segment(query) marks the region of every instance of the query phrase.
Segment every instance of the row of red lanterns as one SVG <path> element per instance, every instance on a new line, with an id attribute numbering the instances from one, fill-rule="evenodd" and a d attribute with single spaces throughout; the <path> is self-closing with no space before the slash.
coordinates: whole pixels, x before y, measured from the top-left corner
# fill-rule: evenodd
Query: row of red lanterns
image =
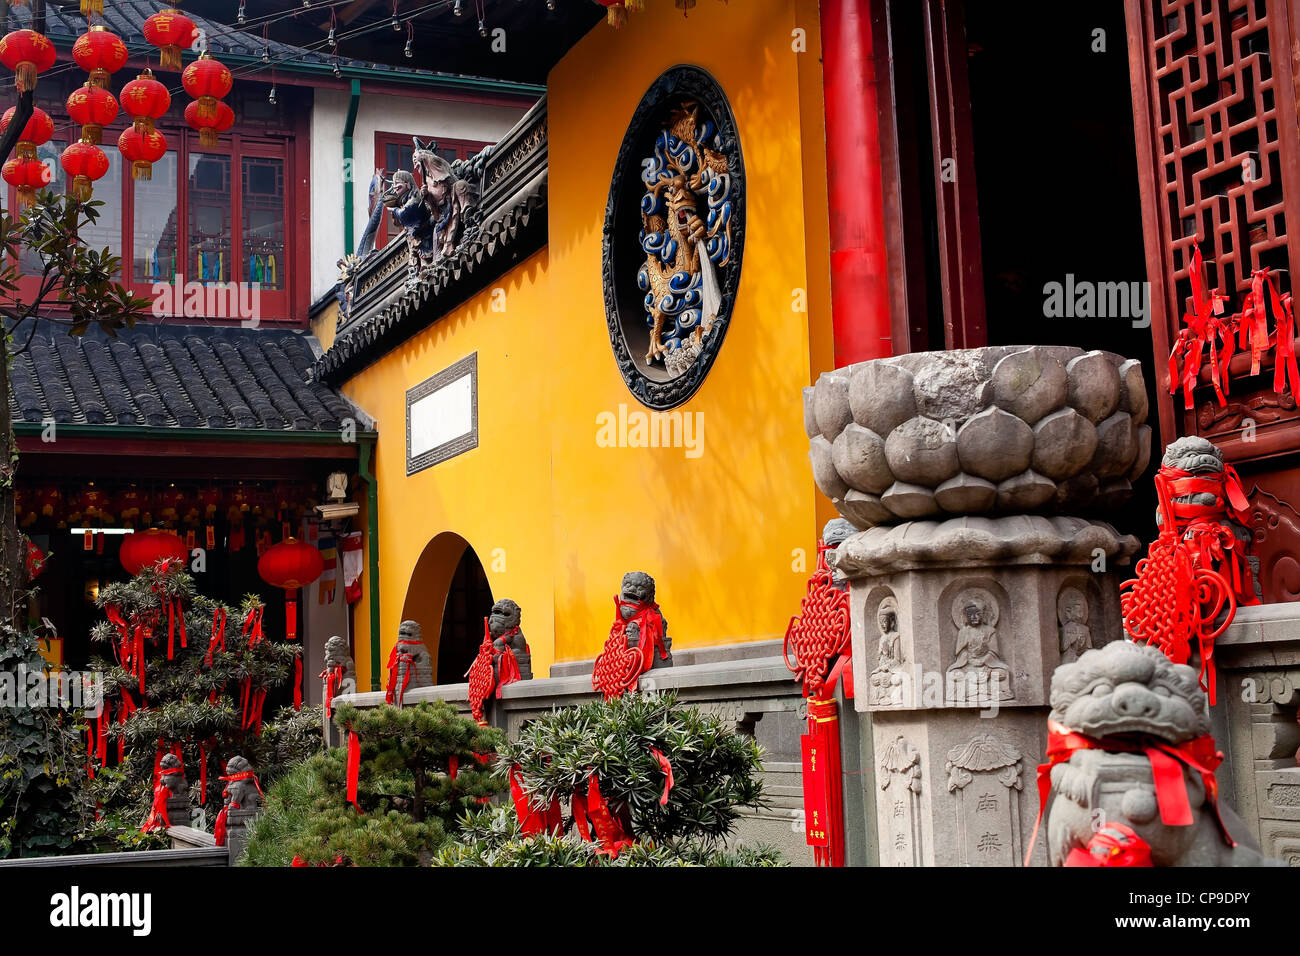
<path id="1" fill-rule="evenodd" d="M 118 149 L 132 165 L 133 179 L 151 179 L 152 165 L 165 155 L 168 143 L 153 123 L 170 109 L 171 96 L 148 68 L 122 88 L 120 104 L 108 89 L 109 77 L 126 63 L 129 54 L 123 41 L 100 25 L 94 25 L 73 44 L 73 60 L 90 75 L 85 85 L 72 93 L 67 100 L 68 115 L 83 128 L 81 139 L 64 150 L 60 162 L 72 180 L 74 192 L 82 201 L 91 197 L 94 182 L 107 173 L 110 163 L 100 147 L 103 127 L 113 122 L 123 109 L 134 123 L 118 137 Z M 228 69 L 205 52 L 182 71 L 182 85 L 194 101 L 185 109 L 185 121 L 198 132 L 201 148 L 214 148 L 220 133 L 232 128 L 235 114 L 222 100 L 230 91 L 234 81 Z M 4 164 L 0 175 L 18 190 L 19 207 L 29 205 L 38 189 L 50 183 L 50 170 L 36 158 L 35 148 L 53 136 L 53 123 L 44 111 L 36 108 L 19 145 L 29 147 Z M 0 40 L 0 62 L 15 72 L 19 91 L 35 88 L 37 74 L 53 65 L 55 54 L 50 40 L 32 29 L 13 31 Z M 192 20 L 173 8 L 152 14 L 144 24 L 145 39 L 160 49 L 160 66 L 165 69 L 180 70 L 182 50 L 192 44 L 198 32 Z M 11 107 L 0 124 L 0 135 L 15 111 Z"/>
<path id="2" fill-rule="evenodd" d="M 267 549 L 258 562 L 258 573 L 267 583 L 286 590 L 286 638 L 291 640 L 297 637 L 297 591 L 313 583 L 324 571 L 324 560 L 318 548 L 290 536 Z M 125 536 L 119 550 L 119 558 L 125 570 L 133 576 L 144 569 L 156 566 L 160 561 L 171 560 L 184 564 L 188 561 L 189 552 L 181 538 L 172 532 L 161 529 L 148 529 Z"/>
<path id="3" fill-rule="evenodd" d="M 77 490 L 65 490 L 53 484 L 30 487 L 19 484 L 15 489 L 15 515 L 22 526 L 29 527 L 44 518 L 57 523 L 82 522 L 131 526 L 159 521 L 173 523 L 210 523 L 220 514 L 230 523 L 240 522 L 245 515 L 270 517 L 282 514 L 299 517 L 313 506 L 314 486 L 308 484 L 280 483 L 272 486 L 244 485 L 199 488 L 169 487 L 155 493 L 132 485 L 113 493 L 92 484 Z"/>

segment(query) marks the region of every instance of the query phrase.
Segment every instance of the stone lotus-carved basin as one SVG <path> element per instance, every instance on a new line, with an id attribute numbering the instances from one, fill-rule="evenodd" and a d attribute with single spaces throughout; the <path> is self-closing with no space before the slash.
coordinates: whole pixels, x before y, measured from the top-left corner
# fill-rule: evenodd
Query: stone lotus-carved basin
<path id="1" fill-rule="evenodd" d="M 1139 362 L 1113 353 L 1058 346 L 1007 346 L 953 351 L 914 353 L 860 363 L 823 374 L 814 386 L 804 389 L 804 416 L 815 482 L 856 528 L 958 514 L 1072 514 L 1114 507 L 1127 499 L 1150 458 L 1151 428 L 1145 424 L 1149 403 Z"/>

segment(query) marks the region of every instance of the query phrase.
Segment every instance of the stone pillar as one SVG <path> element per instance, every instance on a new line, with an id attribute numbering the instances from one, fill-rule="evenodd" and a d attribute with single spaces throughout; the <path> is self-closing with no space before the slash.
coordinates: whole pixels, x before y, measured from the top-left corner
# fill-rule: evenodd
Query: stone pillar
<path id="1" fill-rule="evenodd" d="M 1123 501 L 1150 458 L 1146 395 L 1139 364 L 1112 354 L 1059 347 L 998 347 L 906 355 L 863 363 L 826 374 L 805 393 L 805 417 L 817 485 L 859 530 L 830 554 L 830 564 L 851 583 L 855 708 L 872 714 L 876 808 L 874 825 L 882 865 L 1020 865 L 1038 812 L 1033 770 L 1045 751 L 1050 676 L 1058 664 L 1122 634 L 1117 586 L 1139 542 L 1093 516 Z"/>

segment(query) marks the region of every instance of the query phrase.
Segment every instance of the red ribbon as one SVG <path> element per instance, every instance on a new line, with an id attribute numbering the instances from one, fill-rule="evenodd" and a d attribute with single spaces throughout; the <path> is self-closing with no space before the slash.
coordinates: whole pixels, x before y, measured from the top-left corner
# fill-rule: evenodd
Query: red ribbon
<path id="1" fill-rule="evenodd" d="M 522 786 L 518 765 L 513 765 L 509 773 L 509 779 L 512 801 L 523 835 L 532 835 L 544 832 L 559 834 L 562 828 L 562 814 L 558 799 L 553 799 L 548 807 L 543 810 L 534 808 Z"/>
<path id="2" fill-rule="evenodd" d="M 1192 261 L 1189 267 L 1193 301 L 1193 311 L 1182 316 L 1187 327 L 1179 331 L 1169 360 L 1170 392 L 1175 395 L 1181 385 L 1185 395 L 1185 409 L 1193 409 L 1193 393 L 1201 367 L 1205 348 L 1209 348 L 1211 378 L 1220 406 L 1226 405 L 1225 391 L 1228 384 L 1229 361 L 1233 352 L 1231 320 L 1221 320 L 1218 316 L 1222 314 L 1226 297 L 1216 292 L 1206 297 L 1203 261 L 1199 247 L 1193 246 Z M 1181 378 L 1178 369 L 1179 357 L 1183 359 Z M 1242 330 L 1242 346 L 1246 345 L 1246 332 Z M 1223 344 L 1223 355 L 1219 354 L 1219 341 Z"/>
<path id="3" fill-rule="evenodd" d="M 593 771 L 590 777 L 586 794 L 575 792 L 572 799 L 572 812 L 574 821 L 582 838 L 591 843 L 593 830 L 600 845 L 598 853 L 615 858 L 621 850 L 634 842 L 629 833 L 631 823 L 620 819 L 610 808 L 600 791 L 598 774 Z M 588 829 L 588 816 L 592 827 Z M 625 809 L 619 816 L 626 816 Z"/>
<path id="4" fill-rule="evenodd" d="M 251 648 L 264 638 L 263 623 L 264 606 L 258 605 L 250 610 L 245 617 L 241 635 L 247 638 L 247 645 Z"/>
<path id="5" fill-rule="evenodd" d="M 321 672 L 318 677 L 326 681 L 324 708 L 326 717 L 332 716 L 332 700 L 337 694 L 343 678 L 343 669 L 340 664 Z"/>
<path id="6" fill-rule="evenodd" d="M 650 751 L 657 761 L 665 775 L 665 785 L 664 790 L 659 802 L 661 806 L 666 805 L 669 799 L 669 795 L 674 785 L 674 780 L 672 767 L 667 757 L 657 748 L 651 746 Z"/>
<path id="7" fill-rule="evenodd" d="M 387 667 L 389 676 L 385 697 L 386 703 L 401 706 L 404 699 L 405 692 L 410 683 L 415 658 L 409 652 L 401 650 L 402 646 L 415 646 L 422 645 L 422 641 L 399 640 L 391 651 Z M 396 686 L 397 672 L 402 664 L 406 665 L 400 690 Z"/>
<path id="8" fill-rule="evenodd" d="M 302 683 L 303 679 L 302 660 L 301 653 L 295 657 L 295 670 L 293 694 L 294 706 L 294 710 L 300 710 L 302 706 Z"/>
<path id="9" fill-rule="evenodd" d="M 214 610 L 210 641 L 205 660 L 206 665 L 211 669 L 214 661 L 214 655 L 217 650 L 225 651 L 225 633 L 227 613 L 223 607 L 217 606 Z"/>
<path id="10" fill-rule="evenodd" d="M 358 801 L 358 792 L 360 749 L 358 734 L 349 728 L 348 735 L 346 767 L 347 799 L 356 809 L 359 814 L 361 810 Z"/>
<path id="11" fill-rule="evenodd" d="M 1146 734 L 1123 734 L 1097 738 L 1077 733 L 1050 719 L 1046 762 L 1038 766 L 1037 773 L 1040 807 L 1025 859 L 1027 867 L 1051 790 L 1050 772 L 1053 766 L 1069 761 L 1075 751 L 1086 750 L 1145 754 L 1150 761 L 1157 802 L 1162 823 L 1169 826 L 1190 826 L 1194 821 L 1183 775 L 1184 766 L 1199 773 L 1205 786 L 1206 798 L 1212 809 L 1224 840 L 1232 847 L 1236 845 L 1220 815 L 1217 801 L 1218 791 L 1215 770 L 1223 758 L 1211 735 L 1203 735 L 1175 746 Z"/>

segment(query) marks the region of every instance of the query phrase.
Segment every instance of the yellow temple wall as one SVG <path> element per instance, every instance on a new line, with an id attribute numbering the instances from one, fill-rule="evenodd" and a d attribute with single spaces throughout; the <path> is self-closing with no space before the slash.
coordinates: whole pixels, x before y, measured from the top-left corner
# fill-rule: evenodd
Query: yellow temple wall
<path id="1" fill-rule="evenodd" d="M 555 661 L 588 658 L 599 652 L 613 616 L 613 599 L 624 571 L 645 570 L 653 576 L 675 648 L 779 638 L 803 591 L 825 510 L 810 478 L 799 391 L 831 363 L 823 120 L 815 1 L 773 0 L 699 4 L 685 17 L 667 0 L 653 0 L 619 32 L 600 24 L 559 63 L 549 76 L 549 245 L 494 284 L 505 290 L 503 311 L 494 311 L 493 289 L 486 289 L 345 383 L 344 392 L 378 421 L 379 530 L 382 649 L 386 656 L 406 608 L 423 608 L 425 638 L 436 658 L 439 607 L 460 551 L 441 534 L 457 534 L 475 548 L 495 597 L 518 600 L 538 677 Z M 614 163 L 627 125 L 642 95 L 662 72 L 685 62 L 714 75 L 735 112 L 745 169 L 746 233 L 740 284 L 726 337 L 710 373 L 690 401 L 669 413 L 650 413 L 630 394 L 614 361 L 606 326 L 601 277 L 601 231 Z M 405 390 L 477 350 L 479 447 L 409 477 L 405 473 Z M 690 424 L 679 447 L 630 447 L 641 415 Z M 358 672 L 368 674 L 368 590 L 355 615 Z"/>

